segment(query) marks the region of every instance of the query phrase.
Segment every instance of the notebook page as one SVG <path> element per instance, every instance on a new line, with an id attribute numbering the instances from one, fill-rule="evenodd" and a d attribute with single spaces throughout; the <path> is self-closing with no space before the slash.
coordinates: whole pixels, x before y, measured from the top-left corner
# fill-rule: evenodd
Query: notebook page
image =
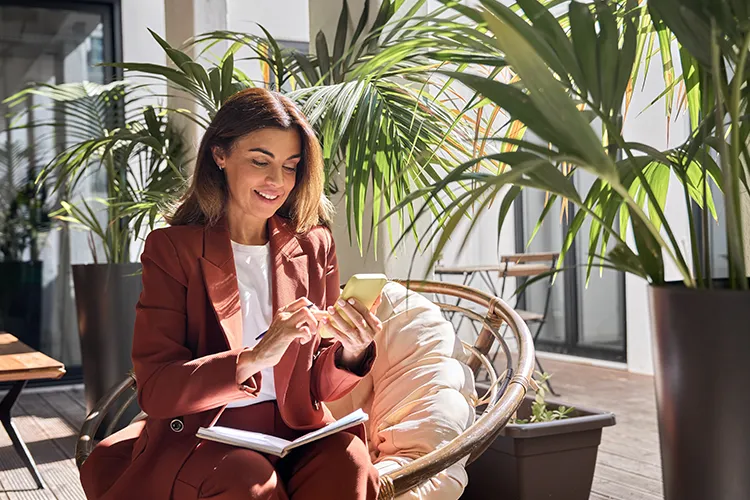
<path id="1" fill-rule="evenodd" d="M 242 447 L 273 454 L 281 454 L 287 445 L 291 444 L 289 441 L 273 436 L 261 433 L 241 430 L 227 427 L 218 426 L 214 426 L 209 428 L 200 428 L 197 434 L 198 437 L 236 446 Z"/>
<path id="2" fill-rule="evenodd" d="M 351 427 L 360 423 L 367 421 L 369 417 L 361 408 L 336 421 L 329 424 L 322 428 L 304 435 L 296 439 L 287 445 L 287 449 L 295 448 Z"/>

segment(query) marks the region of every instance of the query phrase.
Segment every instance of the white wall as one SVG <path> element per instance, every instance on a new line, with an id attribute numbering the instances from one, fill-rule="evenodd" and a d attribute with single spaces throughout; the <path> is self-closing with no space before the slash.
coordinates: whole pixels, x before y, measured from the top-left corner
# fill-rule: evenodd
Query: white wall
<path id="1" fill-rule="evenodd" d="M 624 123 L 624 136 L 626 140 L 644 143 L 661 150 L 678 145 L 686 140 L 689 129 L 688 115 L 684 113 L 669 124 L 669 135 L 665 115 L 665 105 L 663 99 L 647 109 L 648 104 L 664 89 L 663 75 L 659 70 L 661 62 L 655 58 L 652 62 L 653 68 L 649 71 L 644 90 L 635 92 L 628 115 Z M 653 343 L 647 283 L 641 279 L 628 274 L 626 281 L 627 358 L 629 371 L 648 374 L 653 374 Z M 689 226 L 681 189 L 673 177 L 669 190 L 665 212 L 688 263 L 690 262 Z M 679 280 L 680 276 L 675 266 L 667 263 L 666 270 L 666 280 Z M 673 60 L 677 76 L 681 73 L 680 61 L 676 56 Z"/>
<path id="2" fill-rule="evenodd" d="M 293 41 L 304 42 L 310 41 L 308 0 L 226 0 L 228 25 L 229 30 L 258 35 L 264 35 L 257 25 L 261 25 L 269 31 L 274 38 Z"/>

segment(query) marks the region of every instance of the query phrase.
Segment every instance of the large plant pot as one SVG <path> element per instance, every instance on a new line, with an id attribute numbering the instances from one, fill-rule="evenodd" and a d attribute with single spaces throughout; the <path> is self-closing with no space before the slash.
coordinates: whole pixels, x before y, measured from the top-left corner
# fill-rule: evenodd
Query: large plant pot
<path id="1" fill-rule="evenodd" d="M 34 349 L 41 350 L 42 262 L 11 262 L 0 262 L 0 331 L 7 331 Z"/>
<path id="2" fill-rule="evenodd" d="M 89 413 L 98 400 L 123 378 L 132 367 L 131 355 L 133 334 L 135 321 L 135 309 L 142 287 L 140 272 L 141 266 L 135 262 L 126 264 L 72 265 L 82 361 L 86 407 Z M 122 421 L 127 422 L 138 413 L 135 405 L 123 416 Z M 111 414 L 104 421 L 100 428 L 104 431 L 112 420 Z"/>
<path id="3" fill-rule="evenodd" d="M 655 377 L 665 496 L 666 500 L 729 500 L 750 499 L 750 387 L 750 293 L 723 289 L 701 290 L 688 289 L 681 285 L 670 285 L 651 288 L 652 319 L 655 336 Z"/>
<path id="4" fill-rule="evenodd" d="M 589 499 L 603 427 L 615 425 L 615 416 L 611 413 L 577 407 L 570 418 L 558 421 L 527 424 L 508 424 L 498 437 L 478 459 L 467 467 L 469 482 L 461 500 L 501 499 L 506 500 L 585 500 Z M 527 397 L 518 412 L 519 418 L 529 418 L 533 397 Z M 555 409 L 561 404 L 548 401 L 548 408 Z"/>

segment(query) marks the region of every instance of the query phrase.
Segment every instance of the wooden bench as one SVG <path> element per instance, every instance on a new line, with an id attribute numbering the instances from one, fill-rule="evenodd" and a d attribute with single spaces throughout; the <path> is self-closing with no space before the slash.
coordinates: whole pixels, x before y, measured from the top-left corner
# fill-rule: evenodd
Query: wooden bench
<path id="1" fill-rule="evenodd" d="M 65 368 L 62 363 L 31 348 L 9 333 L 0 333 L 0 382 L 13 382 L 12 386 L 0 403 L 0 421 L 11 439 L 15 449 L 32 475 L 38 487 L 43 490 L 46 486 L 26 445 L 21 438 L 12 420 L 11 411 L 18 398 L 28 381 L 43 379 L 58 379 L 65 374 Z"/>

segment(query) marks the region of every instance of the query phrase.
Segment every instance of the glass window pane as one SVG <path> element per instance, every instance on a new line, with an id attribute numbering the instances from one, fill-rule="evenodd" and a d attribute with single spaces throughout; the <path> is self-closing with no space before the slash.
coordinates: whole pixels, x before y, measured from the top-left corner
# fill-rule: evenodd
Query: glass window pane
<path id="1" fill-rule="evenodd" d="M 105 83 L 105 68 L 97 66 L 105 60 L 105 26 L 102 15 L 88 11 L 26 7 L 22 5 L 0 5 L 0 102 L 35 82 L 53 84 L 87 81 Z M 70 263 L 92 262 L 88 234 L 77 231 L 64 232 L 53 229 L 34 239 L 38 245 L 38 252 L 33 251 L 31 244 L 25 244 L 22 251 L 11 256 L 0 252 L 0 263 L 41 261 L 40 282 L 36 284 L 37 292 L 25 290 L 26 295 L 11 306 L 0 300 L 0 329 L 6 328 L 23 341 L 65 363 L 70 373 L 80 366 L 80 352 L 70 269 Z M 20 129 L 29 122 L 53 124 L 61 121 L 49 101 L 34 94 L 12 108 L 0 103 L 0 223 L 5 227 L 20 227 L 19 218 L 10 217 L 11 206 L 18 193 L 41 168 L 75 139 L 69 128 L 46 126 Z M 56 207 L 56 196 L 45 197 L 48 189 L 33 193 L 35 202 L 42 203 L 50 211 Z M 77 196 L 89 196 L 97 191 L 95 177 L 83 180 Z M 10 281 L 11 271 L 6 266 L 1 282 Z M 0 298 L 4 294 L 0 283 Z M 10 155 L 11 150 L 22 154 Z"/>

